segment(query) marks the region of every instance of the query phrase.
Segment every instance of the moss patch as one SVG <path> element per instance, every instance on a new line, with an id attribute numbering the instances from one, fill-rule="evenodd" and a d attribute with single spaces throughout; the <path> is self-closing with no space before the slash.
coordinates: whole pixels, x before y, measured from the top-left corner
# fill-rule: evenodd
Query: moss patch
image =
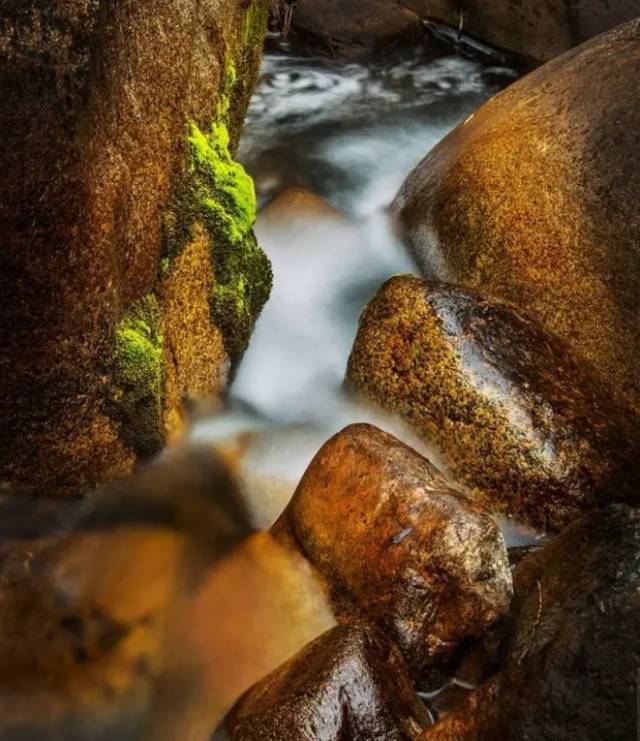
<path id="1" fill-rule="evenodd" d="M 115 340 L 115 400 L 125 442 L 141 457 L 150 457 L 163 446 L 162 421 L 163 336 L 160 311 L 154 294 L 149 294 L 132 305 L 116 327 Z"/>
<path id="2" fill-rule="evenodd" d="M 204 228 L 210 239 L 211 257 L 216 283 L 210 295 L 211 320 L 223 333 L 226 349 L 232 361 L 237 362 L 247 346 L 255 321 L 270 293 L 272 280 L 271 268 L 268 260 L 258 245 L 252 230 L 256 215 L 256 199 L 253 181 L 240 164 L 232 158 L 227 121 L 230 109 L 231 94 L 236 83 L 235 66 L 229 65 L 226 72 L 225 88 L 217 108 L 215 119 L 208 131 L 202 131 L 194 121 L 189 123 L 189 151 L 187 173 L 172 213 L 168 214 L 165 223 L 168 238 L 164 259 L 174 257 L 193 236 L 194 225 L 198 224 Z"/>

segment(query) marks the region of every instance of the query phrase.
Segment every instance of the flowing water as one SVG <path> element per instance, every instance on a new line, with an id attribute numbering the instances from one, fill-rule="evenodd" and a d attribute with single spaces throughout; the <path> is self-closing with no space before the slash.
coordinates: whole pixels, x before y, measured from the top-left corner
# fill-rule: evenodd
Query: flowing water
<path id="1" fill-rule="evenodd" d="M 250 107 L 238 156 L 254 179 L 261 211 L 256 227 L 257 237 L 273 263 L 274 287 L 234 381 L 225 412 L 198 421 L 192 433 L 194 439 L 229 446 L 239 454 L 240 472 L 256 525 L 268 527 L 288 501 L 302 473 L 321 444 L 339 429 L 352 422 L 370 421 L 400 437 L 438 463 L 436 452 L 425 448 L 403 424 L 348 398 L 342 388 L 347 361 L 362 309 L 389 275 L 416 270 L 389 227 L 386 209 L 411 169 L 446 133 L 517 76 L 514 70 L 450 55 L 435 58 L 425 47 L 416 47 L 393 61 L 342 63 L 298 55 L 283 45 L 265 53 L 261 80 Z M 529 539 L 527 532 L 505 525 L 506 540 L 514 545 Z M 313 195 L 274 198 L 288 188 L 302 188 L 327 202 L 317 201 Z"/>

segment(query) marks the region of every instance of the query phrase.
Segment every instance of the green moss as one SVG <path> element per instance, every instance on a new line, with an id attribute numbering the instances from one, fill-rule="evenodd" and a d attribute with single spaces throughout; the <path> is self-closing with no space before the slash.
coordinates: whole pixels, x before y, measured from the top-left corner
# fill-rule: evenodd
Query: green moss
<path id="1" fill-rule="evenodd" d="M 229 114 L 231 97 L 236 81 L 235 67 L 229 63 L 226 73 L 224 90 L 220 97 L 215 119 L 208 131 L 202 131 L 195 122 L 190 122 L 188 134 L 189 154 L 186 177 L 176 202 L 174 212 L 167 216 L 165 223 L 168 239 L 165 256 L 170 258 L 179 252 L 192 235 L 194 223 L 200 224 L 210 237 L 211 255 L 216 285 L 210 297 L 212 322 L 222 331 L 227 351 L 234 362 L 239 360 L 247 345 L 254 323 L 270 293 L 272 277 L 269 261 L 257 244 L 252 229 L 256 216 L 256 199 L 253 181 L 240 164 L 232 158 L 227 118 Z"/>
<path id="2" fill-rule="evenodd" d="M 163 342 L 160 311 L 154 294 L 149 294 L 132 305 L 116 327 L 115 338 L 115 368 L 114 379 L 116 387 L 115 402 L 117 413 L 126 443 L 141 457 L 148 457 L 161 448 L 163 443 L 162 426 L 162 394 Z"/>

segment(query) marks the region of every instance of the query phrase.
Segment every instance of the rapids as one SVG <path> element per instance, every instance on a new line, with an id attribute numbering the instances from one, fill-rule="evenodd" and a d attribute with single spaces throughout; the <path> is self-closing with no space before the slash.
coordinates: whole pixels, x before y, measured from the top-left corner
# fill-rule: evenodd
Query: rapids
<path id="1" fill-rule="evenodd" d="M 234 453 L 256 527 L 270 526 L 288 501 L 300 477 L 322 442 L 349 423 L 368 421 L 392 432 L 440 465 L 436 451 L 428 450 L 402 423 L 350 399 L 341 386 L 361 310 L 383 282 L 394 273 L 416 272 L 411 260 L 395 238 L 385 210 L 410 170 L 446 133 L 518 75 L 513 69 L 451 55 L 437 57 L 421 46 L 390 62 L 346 63 L 300 55 L 282 43 L 265 52 L 261 80 L 250 106 L 238 157 L 255 180 L 260 212 L 255 233 L 273 264 L 274 288 L 237 372 L 225 409 L 214 416 L 200 416 L 190 433 L 193 441 L 212 442 Z M 267 204 L 286 188 L 303 188 L 326 200 L 332 207 Z M 530 542 L 535 535 L 505 521 L 503 531 L 509 546 Z"/>

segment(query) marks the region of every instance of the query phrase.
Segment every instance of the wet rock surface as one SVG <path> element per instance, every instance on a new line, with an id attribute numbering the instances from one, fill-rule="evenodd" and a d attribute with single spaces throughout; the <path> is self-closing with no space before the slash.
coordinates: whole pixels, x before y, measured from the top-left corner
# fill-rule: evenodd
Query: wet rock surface
<path id="1" fill-rule="evenodd" d="M 292 659 L 259 683 L 243 696 L 211 741 L 244 741 L 274 739 L 281 741 L 376 741 L 380 740 L 405 741 L 416 738 L 422 729 L 430 724 L 428 713 L 415 693 L 400 653 L 378 630 L 362 624 L 338 626 L 314 641 Z"/>
<path id="2" fill-rule="evenodd" d="M 106 3 L 89 0 L 67 3 L 5 1 L 0 4 L 1 145 L 0 228 L 4 242 L 0 262 L 0 366 L 3 370 L 0 391 L 0 481 L 64 494 L 128 473 L 137 459 L 151 456 L 162 446 L 166 432 L 164 424 L 189 393 L 221 390 L 229 354 L 226 337 L 213 337 L 212 307 L 203 313 L 190 310 L 195 298 L 211 300 L 213 278 L 201 263 L 172 267 L 171 260 L 180 250 L 166 244 L 168 231 L 184 231 L 186 243 L 194 221 L 203 220 L 195 202 L 172 210 L 170 225 L 166 219 L 169 203 L 194 159 L 193 126 L 200 127 L 208 167 L 222 163 L 236 177 L 233 186 L 245 183 L 229 163 L 256 75 L 266 21 L 266 2 L 154 0 L 143 5 L 124 0 Z M 216 271 L 216 286 L 246 277 L 245 285 L 263 292 L 269 274 L 249 236 L 250 224 L 243 224 L 246 250 Z M 208 193 L 237 227 L 240 200 L 250 222 L 250 195 L 222 184 L 209 169 Z M 173 312 L 179 294 L 191 312 L 193 335 L 187 338 Z M 213 238 L 216 257 L 232 248 L 219 233 L 209 236 L 206 265 L 210 263 Z M 163 295 L 169 302 L 167 324 L 157 289 L 161 273 L 164 283 L 174 279 Z M 172 393 L 163 398 L 166 369 L 171 369 Z M 205 335 L 212 346 L 203 354 L 197 338 Z M 161 408 L 166 397 L 174 402 L 173 408 Z M 213 118 L 219 128 L 210 133 Z"/>
<path id="3" fill-rule="evenodd" d="M 515 3 L 505 0 L 499 0 L 489 3 L 474 2 L 470 0 L 403 0 L 403 5 L 414 10 L 426 19 L 442 22 L 492 46 L 507 52 L 528 63 L 542 63 L 599 34 L 638 16 L 639 9 L 634 0 L 555 0 L 525 0 Z"/>
<path id="4" fill-rule="evenodd" d="M 425 733 L 424 740 L 441 739 L 550 739 L 632 739 L 636 731 L 636 684 L 640 648 L 638 642 L 640 559 L 640 513 L 620 504 L 589 514 L 562 532 L 555 540 L 517 566 L 514 576 L 515 597 L 502 644 L 487 672 L 491 678 L 460 709 Z"/>
<path id="5" fill-rule="evenodd" d="M 332 54 L 349 57 L 356 57 L 384 48 L 401 41 L 415 40 L 423 34 L 421 21 L 418 14 L 394 0 L 368 0 L 364 3 L 360 0 L 299 0 L 293 15 L 293 28 L 297 33 L 314 42 Z"/>
<path id="6" fill-rule="evenodd" d="M 478 636 L 507 610 L 512 589 L 506 551 L 499 529 L 488 512 L 482 506 L 450 488 L 445 479 L 427 460 L 388 434 L 370 425 L 352 425 L 333 437 L 320 450 L 305 473 L 288 508 L 274 528 L 274 533 L 300 550 L 327 580 L 337 612 L 349 621 L 355 613 L 377 622 L 397 644 L 414 673 L 427 675 L 433 668 L 441 668 L 461 641 Z"/>
<path id="7" fill-rule="evenodd" d="M 558 531 L 581 512 L 614 501 L 638 502 L 638 428 L 633 414 L 619 410 L 608 397 L 606 385 L 570 355 L 565 345 L 507 304 L 486 300 L 482 295 L 410 276 L 400 276 L 388 281 L 364 311 L 348 367 L 347 382 L 368 398 L 409 420 L 427 441 L 437 446 L 444 460 L 457 479 L 479 495 L 492 507 L 540 530 Z"/>
<path id="8" fill-rule="evenodd" d="M 614 394 L 638 408 L 640 401 L 639 349 L 640 219 L 633 204 L 639 199 L 640 176 L 636 167 L 640 110 L 630 101 L 639 72 L 640 21 L 636 20 L 612 30 L 534 71 L 492 99 L 434 148 L 407 179 L 393 206 L 397 221 L 425 276 L 481 290 L 490 297 L 510 300 L 568 343 L 577 358 L 593 364 L 611 384 Z"/>

